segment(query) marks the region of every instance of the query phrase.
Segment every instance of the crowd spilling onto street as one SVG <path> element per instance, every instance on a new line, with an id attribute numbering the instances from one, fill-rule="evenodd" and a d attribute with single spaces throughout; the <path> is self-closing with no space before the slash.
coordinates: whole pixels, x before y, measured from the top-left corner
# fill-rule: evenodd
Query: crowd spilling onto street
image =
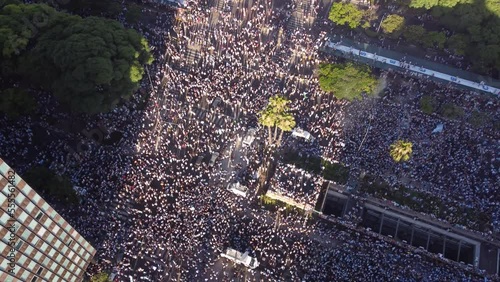
<path id="1" fill-rule="evenodd" d="M 80 205 L 55 207 L 74 227 L 98 249 L 99 262 L 88 269 L 89 274 L 112 268 L 119 281 L 161 281 L 166 277 L 180 277 L 182 281 L 226 281 L 231 279 L 229 262 L 220 259 L 220 254 L 229 246 L 254 257 L 262 264 L 249 276 L 267 281 L 484 281 L 479 275 L 392 243 L 359 229 L 348 228 L 344 225 L 327 226 L 320 220 L 303 225 L 303 216 L 281 212 L 280 227 L 275 225 L 275 214 L 261 209 L 248 198 L 234 196 L 215 181 L 228 170 L 245 170 L 240 175 L 256 175 L 264 156 L 255 144 L 248 149 L 241 162 L 221 162 L 223 158 L 232 159 L 235 141 L 257 124 L 257 115 L 271 96 L 282 94 L 291 100 L 291 109 L 298 126 L 310 132 L 316 139 L 313 143 L 294 142 L 286 135 L 283 144 L 306 155 L 317 155 L 332 162 L 346 164 L 354 174 L 364 171 L 381 176 L 394 186 L 403 181 L 393 175 L 404 175 L 416 182 L 430 183 L 424 187 L 415 185 L 410 187 L 490 213 L 499 225 L 498 190 L 498 163 L 494 129 L 479 130 L 463 123 L 423 114 L 419 109 L 417 98 L 431 90 L 440 104 L 447 102 L 486 111 L 498 110 L 498 102 L 478 95 L 393 73 L 385 73 L 388 82 L 382 98 L 370 98 L 353 103 L 338 100 L 320 90 L 311 70 L 321 59 L 336 60 L 317 52 L 324 39 L 308 33 L 308 29 L 291 29 L 287 24 L 296 3 L 286 2 L 220 0 L 210 7 L 202 3 L 182 13 L 148 11 L 156 20 L 134 26 L 148 39 L 156 59 L 142 82 L 142 88 L 131 101 L 109 113 L 88 117 L 87 131 L 100 126 L 104 139 L 113 131 L 123 132 L 123 138 L 117 146 L 109 146 L 87 141 L 85 150 L 70 150 L 85 137 L 80 134 L 69 135 L 54 127 L 45 116 L 53 115 L 57 104 L 47 93 L 42 93 L 41 121 L 34 122 L 28 117 L 20 119 L 18 127 L 4 126 L 8 121 L 2 120 L 2 152 L 12 164 L 21 163 L 20 173 L 35 165 L 48 165 L 57 172 L 70 175 L 75 185 L 85 188 L 87 195 Z M 275 173 L 268 183 L 270 188 L 296 200 L 313 205 L 321 186 L 321 178 L 290 165 L 278 163 Z M 388 154 L 388 146 L 400 137 L 414 142 L 414 156 L 407 165 L 394 165 Z M 32 134 L 43 134 L 47 142 L 33 146 Z M 444 123 L 444 132 L 431 133 L 437 123 Z M 65 113 L 50 117 L 60 120 L 68 118 Z M 267 130 L 259 130 L 260 140 L 264 141 Z M 251 181 L 250 189 L 257 189 L 257 182 Z M 126 218 L 120 215 L 125 210 Z"/>

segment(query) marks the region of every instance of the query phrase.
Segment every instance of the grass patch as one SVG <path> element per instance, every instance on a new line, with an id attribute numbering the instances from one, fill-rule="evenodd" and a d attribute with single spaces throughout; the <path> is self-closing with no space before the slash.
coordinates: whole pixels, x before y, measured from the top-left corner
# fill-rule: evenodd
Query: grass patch
<path id="1" fill-rule="evenodd" d="M 292 205 L 286 203 L 269 197 L 270 196 L 262 195 L 261 194 L 260 199 L 261 205 L 265 207 L 265 208 L 274 212 L 281 208 L 285 209 L 286 214 L 288 214 L 292 212 L 300 214 L 304 214 L 304 210 L 301 209 Z"/>
<path id="2" fill-rule="evenodd" d="M 468 121 L 473 127 L 481 127 L 485 125 L 485 124 L 489 122 L 489 116 L 484 113 L 478 111 L 474 111 L 469 118 Z"/>
<path id="3" fill-rule="evenodd" d="M 419 102 L 420 104 L 420 109 L 425 113 L 430 115 L 431 114 L 435 112 L 437 107 L 437 103 L 436 101 L 432 96 L 428 95 L 424 95 L 420 100 Z"/>
<path id="4" fill-rule="evenodd" d="M 349 176 L 349 168 L 346 167 L 339 163 L 331 163 L 327 161 L 323 160 L 322 159 L 322 164 L 324 168 L 322 175 L 327 180 L 332 180 L 337 182 L 338 183 L 342 184 L 346 184 Z"/>
<path id="5" fill-rule="evenodd" d="M 319 174 L 321 171 L 321 165 L 322 159 L 319 157 L 312 156 L 312 157 L 307 156 L 307 157 L 298 155 L 298 152 L 287 152 L 289 153 L 285 153 L 283 157 L 283 161 L 288 164 L 292 164 L 299 168 L 300 168 L 312 173 Z"/>
<path id="6" fill-rule="evenodd" d="M 464 112 L 463 108 L 454 104 L 450 103 L 444 103 L 440 110 L 440 114 L 445 117 L 451 119 L 457 119 L 463 117 L 465 113 Z"/>

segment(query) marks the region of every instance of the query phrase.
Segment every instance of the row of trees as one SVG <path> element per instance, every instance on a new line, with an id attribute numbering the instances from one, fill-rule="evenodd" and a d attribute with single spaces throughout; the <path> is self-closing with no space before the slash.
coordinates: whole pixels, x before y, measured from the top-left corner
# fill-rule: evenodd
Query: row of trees
<path id="1" fill-rule="evenodd" d="M 470 4 L 477 1 L 463 0 L 411 0 L 408 7 L 417 8 L 421 8 L 430 9 L 436 7 L 449 8 L 453 8 L 461 4 Z M 500 3 L 496 0 L 484 0 L 480 1 L 482 6 L 490 12 L 496 15 L 496 16 L 500 16 Z"/>
<path id="2" fill-rule="evenodd" d="M 60 201 L 71 204 L 77 204 L 79 199 L 74 189 L 70 179 L 67 177 L 58 175 L 46 167 L 42 166 L 38 166 L 32 168 L 24 174 L 24 180 L 38 192 L 43 192 L 51 196 Z"/>
<path id="3" fill-rule="evenodd" d="M 94 17 L 83 18 L 58 11 L 46 5 L 40 4 L 12 4 L 1 7 L 0 14 L 0 59 L 1 75 L 22 78 L 52 91 L 57 98 L 72 111 L 77 112 L 95 113 L 108 111 L 121 101 L 130 98 L 133 92 L 137 90 L 144 73 L 144 65 L 151 64 L 153 60 L 147 41 L 133 29 L 126 29 L 117 21 Z"/>
<path id="4" fill-rule="evenodd" d="M 500 2 L 496 0 L 485 0 L 483 1 L 458 1 L 454 6 L 445 6 L 439 5 L 432 8 L 431 13 L 443 26 L 452 31 L 455 36 L 450 43 L 457 46 L 456 50 L 471 58 L 475 71 L 485 72 L 489 69 L 499 69 L 500 65 Z"/>
<path id="5" fill-rule="evenodd" d="M 56 8 L 61 8 L 75 14 L 82 14 L 96 16 L 104 16 L 110 18 L 116 18 L 123 12 L 128 23 L 137 23 L 141 17 L 142 10 L 140 6 L 133 2 L 124 2 L 117 0 L 38 0 L 37 2 L 46 4 Z M 123 11 L 122 5 L 126 5 L 126 11 Z"/>
<path id="6" fill-rule="evenodd" d="M 31 94 L 22 89 L 16 88 L 8 88 L 10 89 L 0 90 L 0 111 L 7 115 L 8 117 L 14 119 L 26 115 L 33 113 L 37 106 L 36 101 Z"/>
<path id="7" fill-rule="evenodd" d="M 396 38 L 402 35 L 405 39 L 414 44 L 422 45 L 423 47 L 441 49 L 448 48 L 458 55 L 465 55 L 471 58 L 475 71 L 484 73 L 491 69 L 498 69 L 500 65 L 500 2 L 496 0 L 473 1 L 465 0 L 414 0 L 409 3 L 409 7 L 431 9 L 432 14 L 443 26 L 452 31 L 452 35 L 448 36 L 443 32 L 439 31 L 427 30 L 421 25 L 411 25 L 405 28 L 405 19 L 399 15 L 389 15 L 382 21 L 380 26 L 385 34 L 392 38 Z M 364 28 L 366 33 L 372 37 L 378 34 L 371 30 L 371 22 L 377 28 L 380 15 L 374 14 L 372 10 L 361 10 L 355 4 L 338 2 L 333 4 L 328 18 L 336 24 L 348 26 L 353 29 L 360 27 Z"/>

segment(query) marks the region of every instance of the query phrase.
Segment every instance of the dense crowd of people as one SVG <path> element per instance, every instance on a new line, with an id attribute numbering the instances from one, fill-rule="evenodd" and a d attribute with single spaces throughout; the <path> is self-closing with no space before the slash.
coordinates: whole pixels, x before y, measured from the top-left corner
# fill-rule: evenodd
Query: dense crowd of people
<path id="1" fill-rule="evenodd" d="M 321 179 L 311 173 L 307 172 L 303 169 L 296 168 L 295 165 L 278 163 L 274 175 L 270 182 L 270 190 L 280 195 L 290 198 L 299 203 L 307 204 L 313 206 L 315 205 L 321 188 Z"/>
<path id="2" fill-rule="evenodd" d="M 85 150 L 70 150 L 84 138 L 81 134 L 67 134 L 52 125 L 54 120 L 72 119 L 56 109 L 57 104 L 48 93 L 39 93 L 41 119 L 21 118 L 18 127 L 1 126 L 2 153 L 21 173 L 34 165 L 47 165 L 58 173 L 70 175 L 75 185 L 84 188 L 88 196 L 79 206 L 55 206 L 80 233 L 98 248 L 99 263 L 88 268 L 89 275 L 111 267 L 118 281 L 160 281 L 166 277 L 179 277 L 184 281 L 223 281 L 231 279 L 227 261 L 220 260 L 220 253 L 231 247 L 254 256 L 262 265 L 250 275 L 268 281 L 359 281 L 364 280 L 397 281 L 482 281 L 481 277 L 456 266 L 431 260 L 425 255 L 392 243 L 347 223 L 328 226 L 320 220 L 303 226 L 304 217 L 281 212 L 281 228 L 276 228 L 274 214 L 230 193 L 224 185 L 236 175 L 254 192 L 259 187 L 254 179 L 265 156 L 256 143 L 244 152 L 237 141 L 251 128 L 257 127 L 257 115 L 272 95 L 281 94 L 292 100 L 291 107 L 298 126 L 312 133 L 316 139 L 313 143 L 295 142 L 286 137 L 283 144 L 306 155 L 317 155 L 332 162 L 347 164 L 353 174 L 363 171 L 383 176 L 393 186 L 402 182 L 392 175 L 405 175 L 417 182 L 426 182 L 430 185 L 411 187 L 493 214 L 492 223 L 499 224 L 498 193 L 495 143 L 496 133 L 492 127 L 479 130 L 462 123 L 422 114 L 416 99 L 431 90 L 439 103 L 450 102 L 488 112 L 498 109 L 498 102 L 421 79 L 411 78 L 392 73 L 381 75 L 388 81 L 382 98 L 372 98 L 349 104 L 321 91 L 311 71 L 320 59 L 335 60 L 318 52 L 326 34 L 301 28 L 291 29 L 287 24 L 297 4 L 292 1 L 270 5 L 267 1 L 221 1 L 215 3 L 201 3 L 181 13 L 144 9 L 157 20 L 133 26 L 141 31 L 151 44 L 156 60 L 147 72 L 152 77 L 143 79 L 142 88 L 131 101 L 109 113 L 88 117 L 87 131 L 98 128 L 106 139 L 113 132 L 120 131 L 124 135 L 119 145 L 109 146 L 87 141 Z M 321 185 L 320 177 L 280 162 L 269 184 L 270 189 L 313 206 Z M 394 165 L 387 152 L 389 145 L 399 138 L 407 138 L 414 143 L 414 155 L 407 166 Z M 437 134 L 430 133 L 437 123 L 444 123 L 444 132 Z M 244 154 L 232 162 L 236 152 Z M 44 137 L 33 141 L 33 134 Z"/>
<path id="3" fill-rule="evenodd" d="M 494 128 L 494 120 L 498 114 L 494 109 L 498 106 L 498 102 L 490 97 L 469 93 L 449 87 L 444 89 L 431 82 L 423 83 L 419 80 L 412 78 L 407 82 L 397 83 L 389 83 L 383 99 L 376 104 L 352 105 L 353 109 L 346 109 L 352 114 L 348 119 L 353 127 L 343 127 L 349 131 L 345 133 L 352 142 L 346 142 L 345 153 L 347 157 L 346 162 L 351 164 L 360 163 L 363 170 L 375 175 L 380 175 L 393 186 L 403 185 L 414 190 L 424 192 L 439 198 L 450 207 L 447 220 L 451 222 L 458 222 L 452 217 L 463 217 L 460 210 L 471 209 L 483 212 L 491 217 L 490 225 L 483 232 L 490 234 L 499 230 L 497 198 L 498 187 L 494 184 L 498 178 L 498 171 L 494 162 L 498 155 L 495 141 L 498 137 L 498 133 Z M 466 112 L 458 120 L 448 119 L 436 114 L 428 115 L 420 111 L 419 99 L 428 93 L 432 93 L 436 104 L 443 109 L 448 105 L 456 105 L 462 109 L 470 109 L 494 115 L 493 116 L 483 115 L 483 125 L 476 128 L 467 122 L 473 114 Z M 395 166 L 388 153 L 389 146 L 397 139 L 410 140 L 413 144 L 413 156 L 407 164 Z M 367 120 L 365 115 L 353 110 L 360 107 L 373 113 L 375 120 Z M 363 137 L 354 133 L 367 129 L 369 125 L 369 133 L 360 151 L 359 145 Z M 468 228 L 479 229 L 479 222 L 469 222 Z M 442 125 L 442 132 L 432 132 L 438 125 Z M 451 209 L 461 207 L 459 211 Z M 353 152 L 359 151 L 358 156 Z M 377 116 L 384 116 L 379 120 Z"/>

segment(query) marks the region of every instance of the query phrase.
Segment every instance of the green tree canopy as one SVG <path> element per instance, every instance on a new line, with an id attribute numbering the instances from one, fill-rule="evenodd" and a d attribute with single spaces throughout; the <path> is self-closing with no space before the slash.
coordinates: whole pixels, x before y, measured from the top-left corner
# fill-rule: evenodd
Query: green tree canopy
<path id="1" fill-rule="evenodd" d="M 457 55 L 464 55 L 466 49 L 468 45 L 469 44 L 468 39 L 465 35 L 461 34 L 455 34 L 448 38 L 448 39 L 446 43 L 447 47 L 451 50 Z"/>
<path id="2" fill-rule="evenodd" d="M 423 41 L 422 41 L 425 47 L 430 48 L 436 48 L 443 49 L 444 45 L 446 41 L 446 36 L 444 32 L 441 32 L 431 31 L 424 36 Z"/>
<path id="3" fill-rule="evenodd" d="M 142 14 L 142 10 L 141 7 L 134 3 L 131 4 L 127 6 L 126 19 L 129 23 L 136 23 L 140 18 Z"/>
<path id="4" fill-rule="evenodd" d="M 372 94 L 377 85 L 377 80 L 371 73 L 367 66 L 355 65 L 351 63 L 343 64 L 335 64 L 321 63 L 319 67 L 319 83 L 322 90 L 328 92 L 333 92 L 335 96 L 340 99 L 345 99 L 351 101 L 355 99 L 360 99 L 362 93 Z"/>
<path id="5" fill-rule="evenodd" d="M 258 121 L 261 125 L 268 128 L 268 142 L 269 144 L 273 143 L 272 138 L 272 133 L 271 129 L 275 124 L 275 122 L 276 118 L 274 113 L 269 108 L 265 108 L 265 109 L 260 112 L 259 111 Z"/>
<path id="6" fill-rule="evenodd" d="M 31 40 L 36 39 L 41 33 L 54 26 L 61 18 L 62 14 L 58 12 L 46 5 L 17 5 L 13 4 L 4 6 L 0 11 L 0 46 L 2 49 L 2 53 L 0 57 L 9 58 L 12 56 L 21 54 L 26 48 Z"/>
<path id="7" fill-rule="evenodd" d="M 349 3 L 337 2 L 333 4 L 329 13 L 329 19 L 336 24 L 341 25 L 347 25 L 353 29 L 358 27 L 361 23 L 363 15 L 363 11 L 358 9 L 356 5 Z"/>
<path id="8" fill-rule="evenodd" d="M 396 163 L 397 162 L 401 162 L 401 161 L 405 162 L 409 160 L 412 154 L 412 148 L 413 144 L 411 142 L 402 140 L 398 140 L 390 146 L 390 155 Z"/>
<path id="9" fill-rule="evenodd" d="M 4 113 L 8 116 L 12 118 L 16 118 L 20 116 L 31 114 L 35 109 L 37 105 L 35 100 L 32 95 L 21 89 L 10 88 L 0 92 L 0 112 Z"/>
<path id="10" fill-rule="evenodd" d="M 411 0 L 410 5 L 410 7 L 415 8 L 424 8 L 429 9 L 436 6 L 451 8 L 462 2 L 466 2 L 468 0 Z"/>
<path id="11" fill-rule="evenodd" d="M 15 60 L 17 64 L 16 73 L 24 76 L 52 91 L 57 98 L 75 112 L 95 113 L 109 111 L 122 99 L 128 99 L 137 88 L 144 73 L 144 65 L 153 61 L 147 41 L 132 29 L 126 29 L 117 21 L 94 17 L 83 18 L 56 11 L 47 5 L 31 5 L 10 5 L 3 8 L 0 12 L 0 28 L 9 30 L 6 36 L 0 36 L 0 44 L 7 55 L 20 54 Z M 29 16 L 34 13 L 34 19 L 43 20 L 43 24 L 39 24 L 34 28 L 30 28 L 23 19 L 25 15 Z M 13 44 L 18 47 L 12 49 Z"/>
<path id="12" fill-rule="evenodd" d="M 486 9 L 498 18 L 500 18 L 500 0 L 486 0 L 484 1 Z"/>
<path id="13" fill-rule="evenodd" d="M 432 15 L 438 19 L 440 23 L 450 30 L 454 31 L 458 36 L 450 38 L 447 44 L 457 54 L 462 54 L 468 57 L 473 64 L 473 70 L 478 72 L 487 73 L 495 68 L 498 72 L 500 65 L 500 27 L 500 2 L 496 0 L 475 1 L 469 0 L 460 0 L 458 4 L 454 5 L 451 9 L 446 5 L 440 5 L 432 7 Z M 424 42 L 428 47 L 429 44 L 434 45 L 429 39 Z"/>
<path id="14" fill-rule="evenodd" d="M 403 34 L 404 37 L 410 42 L 415 43 L 419 43 L 423 41 L 424 35 L 426 32 L 425 28 L 421 26 L 417 25 L 410 25 L 406 27 L 405 28 Z"/>
<path id="15" fill-rule="evenodd" d="M 25 173 L 23 177 L 28 184 L 37 191 L 42 191 L 54 197 L 59 200 L 69 203 L 74 204 L 78 203 L 78 197 L 69 178 L 62 176 L 57 175 L 52 171 L 46 167 L 42 166 L 38 166 L 32 168 Z"/>
<path id="16" fill-rule="evenodd" d="M 0 8 L 1 8 L 7 5 L 12 4 L 22 4 L 22 1 L 18 0 L 0 0 Z"/>
<path id="17" fill-rule="evenodd" d="M 72 12 L 75 14 L 79 14 L 84 11 L 87 14 L 97 16 L 103 15 L 115 16 L 119 14 L 122 10 L 121 1 L 111 0 L 37 0 L 36 3 L 44 3 L 53 7 L 59 10 L 64 9 Z"/>
<path id="18" fill-rule="evenodd" d="M 401 32 L 403 30 L 405 21 L 404 18 L 398 15 L 394 14 L 387 16 L 383 21 L 381 25 L 381 27 L 384 32 L 385 33 L 389 34 Z"/>

